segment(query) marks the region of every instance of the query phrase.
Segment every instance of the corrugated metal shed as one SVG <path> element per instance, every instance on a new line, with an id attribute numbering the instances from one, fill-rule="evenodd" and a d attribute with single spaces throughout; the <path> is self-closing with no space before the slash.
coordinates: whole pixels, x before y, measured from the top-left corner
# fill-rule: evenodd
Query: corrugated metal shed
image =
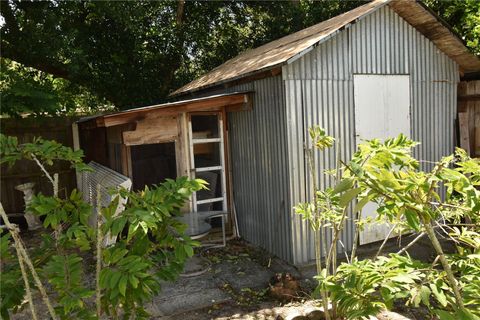
<path id="1" fill-rule="evenodd" d="M 355 138 L 354 86 L 353 79 L 354 74 L 381 74 L 385 75 L 408 74 L 410 78 L 411 137 L 422 144 L 415 149 L 415 157 L 427 161 L 436 161 L 454 150 L 454 125 L 456 109 L 456 90 L 459 77 L 457 64 L 389 7 L 385 6 L 360 21 L 337 36 L 323 43 L 293 63 L 283 67 L 282 75 L 286 85 L 288 134 L 290 198 L 293 204 L 308 200 L 311 194 L 309 177 L 303 147 L 307 140 L 306 133 L 309 127 L 317 124 L 325 128 L 327 132 L 340 140 L 341 144 L 340 154 L 342 159 L 349 160 L 356 148 Z M 297 264 L 307 263 L 315 258 L 313 235 L 307 223 L 302 220 L 291 210 L 292 228 L 293 261 Z M 317 153 L 317 172 L 335 168 L 335 149 Z M 352 248 L 355 230 L 350 218 L 341 239 L 347 251 Z M 322 176 L 318 184 L 321 189 L 332 185 L 333 181 L 330 177 Z M 429 169 L 433 164 L 426 162 L 423 167 Z M 343 251 L 340 244 L 338 250 Z"/>
<path id="2" fill-rule="evenodd" d="M 307 223 L 294 213 L 292 207 L 300 202 L 308 200 L 311 192 L 304 151 L 308 127 L 318 123 L 341 141 L 340 157 L 345 160 L 350 159 L 356 147 L 355 136 L 354 88 L 353 81 L 354 74 L 378 74 L 389 75 L 406 74 L 410 75 L 411 136 L 422 143 L 415 151 L 415 156 L 426 161 L 434 161 L 453 150 L 454 123 L 456 103 L 456 86 L 459 80 L 458 64 L 443 52 L 431 41 L 399 15 L 392 7 L 383 6 L 317 46 L 302 56 L 282 67 L 282 75 L 253 81 L 223 89 L 216 87 L 214 93 L 233 91 L 254 91 L 253 108 L 250 112 L 229 114 L 229 130 L 234 196 L 242 237 L 295 264 L 310 263 L 314 258 L 313 234 Z M 350 218 L 337 248 L 339 252 L 348 251 L 353 247 L 355 228 Z M 335 167 L 335 149 L 317 153 L 317 172 Z M 334 179 L 323 175 L 318 182 L 320 188 L 331 186 Z M 426 170 L 432 164 L 425 163 Z"/>
<path id="3" fill-rule="evenodd" d="M 245 52 L 233 58 L 199 78 L 173 92 L 172 96 L 196 91 L 270 70 L 291 62 L 305 54 L 343 29 L 354 23 L 363 17 L 372 13 L 387 4 L 421 33 L 435 43 L 435 45 L 458 64 L 464 72 L 471 72 L 480 71 L 480 61 L 477 57 L 470 53 L 461 40 L 433 13 L 420 3 L 414 0 L 375 0 L 367 4 L 335 17 L 300 31 Z"/>
<path id="4" fill-rule="evenodd" d="M 292 207 L 298 203 L 309 199 L 311 192 L 304 151 L 308 127 L 318 124 L 341 141 L 340 158 L 349 161 L 355 149 L 355 112 L 353 76 L 357 74 L 409 75 L 410 87 L 411 137 L 422 142 L 415 152 L 415 156 L 427 161 L 434 161 L 453 150 L 454 123 L 459 75 L 459 65 L 466 70 L 480 70 L 480 63 L 446 27 L 437 20 L 426 19 L 435 16 L 413 0 L 376 0 L 366 5 L 322 23 L 243 54 L 175 92 L 177 93 L 196 92 L 196 97 L 210 95 L 195 102 L 223 100 L 226 92 L 253 91 L 253 108 L 246 112 L 228 113 L 229 154 L 234 199 L 241 235 L 246 239 L 295 264 L 306 264 L 314 259 L 313 235 L 307 223 L 294 213 Z M 318 173 L 335 166 L 335 149 L 317 153 Z M 339 252 L 352 249 L 355 229 L 350 218 L 338 248 Z M 136 119 L 133 112 L 103 118 L 98 125 L 118 124 L 121 119 Z M 280 68 L 281 75 L 254 80 L 247 76 L 274 68 Z M 333 184 L 332 177 L 322 176 L 317 183 L 321 189 Z M 236 95 L 231 93 L 228 103 L 245 103 Z M 142 109 L 141 113 L 150 113 L 159 110 L 158 106 L 150 109 Z M 227 82 L 231 86 L 227 88 L 216 85 Z M 244 77 L 242 84 L 230 82 Z M 409 10 L 403 10 L 402 3 L 408 4 Z M 426 18 L 425 26 L 419 17 Z M 178 103 L 168 107 L 179 108 Z"/>

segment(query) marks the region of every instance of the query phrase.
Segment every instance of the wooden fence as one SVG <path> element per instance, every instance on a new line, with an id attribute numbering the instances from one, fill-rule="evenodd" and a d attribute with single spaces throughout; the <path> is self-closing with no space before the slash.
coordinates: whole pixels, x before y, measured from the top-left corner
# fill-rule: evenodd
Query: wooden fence
<path id="1" fill-rule="evenodd" d="M 10 168 L 6 165 L 1 165 L 0 188 L 0 199 L 7 213 L 20 213 L 24 211 L 24 204 L 22 192 L 15 190 L 15 186 L 29 182 L 35 182 L 34 191 L 49 195 L 52 195 L 52 187 L 46 178 L 44 178 L 38 166 L 32 161 L 24 160 L 20 160 L 14 166 Z M 51 140 L 55 140 L 63 145 L 73 147 L 72 128 L 72 123 L 77 119 L 68 117 L 56 118 L 46 118 L 6 119 L 0 119 L 1 128 L 0 132 L 6 135 L 18 137 L 19 143 L 31 142 L 34 137 L 40 137 Z M 59 162 L 49 169 L 53 172 L 59 172 L 59 186 L 60 194 L 66 194 L 76 187 L 75 173 L 66 162 Z"/>
<path id="2" fill-rule="evenodd" d="M 474 81 L 466 81 L 460 82 L 458 89 L 458 113 L 460 141 L 460 146 L 469 152 L 473 157 L 480 157 L 480 80 Z"/>

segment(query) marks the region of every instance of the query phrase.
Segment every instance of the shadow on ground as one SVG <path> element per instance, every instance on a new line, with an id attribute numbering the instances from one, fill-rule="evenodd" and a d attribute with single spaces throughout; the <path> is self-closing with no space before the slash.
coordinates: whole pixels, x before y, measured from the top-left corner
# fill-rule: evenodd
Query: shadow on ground
<path id="1" fill-rule="evenodd" d="M 278 314 L 284 313 L 283 309 L 294 308 L 299 306 L 314 307 L 309 295 L 315 287 L 315 282 L 313 278 L 316 273 L 313 263 L 299 268 L 293 266 L 261 249 L 254 247 L 243 241 L 230 241 L 226 248 L 206 250 L 201 251 L 188 268 L 190 272 L 196 272 L 200 270 L 206 270 L 203 274 L 192 277 L 182 277 L 173 283 L 165 283 L 160 296 L 156 297 L 148 307 L 149 311 L 154 319 L 180 319 L 184 320 L 203 319 L 276 319 Z M 276 273 L 290 273 L 299 280 L 302 288 L 302 295 L 295 301 L 285 305 L 268 295 L 269 282 Z M 436 254 L 425 239 L 411 247 L 408 251 L 413 258 L 425 261 L 432 261 Z M 399 251 L 401 246 L 412 240 L 413 236 L 406 236 L 401 239 L 395 238 L 388 241 L 381 254 Z M 359 259 L 372 257 L 377 253 L 380 243 L 375 243 L 358 248 Z M 400 310 L 410 319 L 424 319 L 425 314 L 413 314 L 406 310 Z M 345 260 L 345 255 L 341 254 L 339 260 Z"/>

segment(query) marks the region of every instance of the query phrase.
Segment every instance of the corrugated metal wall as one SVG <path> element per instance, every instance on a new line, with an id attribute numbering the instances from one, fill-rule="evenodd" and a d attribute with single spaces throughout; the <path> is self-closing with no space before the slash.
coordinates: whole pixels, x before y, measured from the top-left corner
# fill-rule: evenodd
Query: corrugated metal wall
<path id="1" fill-rule="evenodd" d="M 456 91 L 458 79 L 458 67 L 455 62 L 442 53 L 426 38 L 418 32 L 389 8 L 385 6 L 340 33 L 335 37 L 321 44 L 301 58 L 283 68 L 283 77 L 286 89 L 290 188 L 290 196 L 293 205 L 306 199 L 310 193 L 304 148 L 308 127 L 317 124 L 325 128 L 329 134 L 340 139 L 341 158 L 349 160 L 355 149 L 354 106 L 353 74 L 410 74 L 411 114 L 411 138 L 423 142 L 415 151 L 415 156 L 426 161 L 434 161 L 454 150 L 454 123 L 456 108 Z M 298 264 L 306 263 L 314 259 L 313 236 L 306 223 L 292 212 L 292 237 L 293 263 Z M 317 166 L 319 172 L 333 168 L 335 164 L 335 151 L 331 150 L 317 154 L 318 161 Z M 353 245 L 354 228 L 350 221 L 342 237 L 342 242 L 349 250 Z M 329 185 L 333 182 L 327 177 L 322 177 L 319 182 L 321 188 Z M 429 170 L 429 165 L 425 163 L 425 168 Z"/>
<path id="2" fill-rule="evenodd" d="M 270 251 L 285 260 L 292 261 L 291 242 L 291 226 L 288 173 L 287 145 L 285 88 L 281 76 L 259 80 L 230 88 L 226 91 L 254 91 L 253 111 L 228 113 L 229 124 L 228 128 L 233 179 L 233 188 L 235 205 L 239 224 L 240 233 L 243 238 Z"/>

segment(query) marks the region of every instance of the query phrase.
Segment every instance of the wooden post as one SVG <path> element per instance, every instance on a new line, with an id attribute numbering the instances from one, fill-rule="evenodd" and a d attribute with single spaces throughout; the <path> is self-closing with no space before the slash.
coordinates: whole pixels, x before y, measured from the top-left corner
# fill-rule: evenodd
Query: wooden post
<path id="1" fill-rule="evenodd" d="M 470 139 L 468 121 L 468 112 L 462 112 L 458 114 L 459 122 L 460 142 L 460 147 L 466 150 L 467 154 L 471 155 L 470 144 Z"/>
<path id="2" fill-rule="evenodd" d="M 80 149 L 80 145 L 79 132 L 78 124 L 75 122 L 73 122 L 72 125 L 72 132 L 73 146 L 73 150 L 75 151 Z M 82 178 L 82 174 L 77 170 L 75 170 L 76 174 L 76 181 L 77 189 L 81 190 L 81 184 L 82 184 L 81 180 Z"/>

